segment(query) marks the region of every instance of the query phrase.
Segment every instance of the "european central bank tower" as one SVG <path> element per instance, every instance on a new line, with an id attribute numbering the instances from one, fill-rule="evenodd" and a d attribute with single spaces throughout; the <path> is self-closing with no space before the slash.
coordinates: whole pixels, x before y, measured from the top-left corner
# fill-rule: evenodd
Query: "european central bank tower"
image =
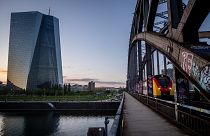
<path id="1" fill-rule="evenodd" d="M 10 30 L 9 47 L 8 68 L 7 83 L 9 87 L 16 89 L 27 89 L 31 90 L 37 88 L 45 86 L 58 85 L 62 85 L 63 83 L 62 67 L 61 56 L 60 42 L 59 27 L 59 20 L 51 15 L 45 15 L 41 13 L 36 11 L 30 12 L 24 12 L 12 13 L 11 16 Z"/>

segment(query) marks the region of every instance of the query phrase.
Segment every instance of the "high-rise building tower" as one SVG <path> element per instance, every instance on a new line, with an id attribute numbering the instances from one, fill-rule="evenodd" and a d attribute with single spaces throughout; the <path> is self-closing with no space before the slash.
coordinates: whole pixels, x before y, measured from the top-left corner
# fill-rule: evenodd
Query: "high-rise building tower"
<path id="1" fill-rule="evenodd" d="M 95 89 L 95 82 L 91 81 L 88 83 L 88 90 L 90 91 L 94 91 Z"/>
<path id="2" fill-rule="evenodd" d="M 45 15 L 41 13 L 36 11 L 30 12 L 24 12 L 12 13 L 11 16 L 10 32 L 9 45 L 8 70 L 7 82 L 9 87 L 19 88 L 26 89 L 32 89 L 37 88 L 42 86 L 59 85 L 63 84 L 62 66 L 61 57 L 60 41 L 59 28 L 59 20 L 51 15 Z"/>

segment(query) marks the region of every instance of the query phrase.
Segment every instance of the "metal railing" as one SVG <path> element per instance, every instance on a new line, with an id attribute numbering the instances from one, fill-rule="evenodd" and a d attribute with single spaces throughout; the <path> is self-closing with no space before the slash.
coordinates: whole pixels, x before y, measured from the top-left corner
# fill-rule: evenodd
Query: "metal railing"
<path id="1" fill-rule="evenodd" d="M 114 119 L 114 121 L 108 134 L 108 136 L 120 136 L 122 135 L 123 125 L 123 113 L 124 99 L 124 93 L 120 104 Z"/>
<path id="2" fill-rule="evenodd" d="M 182 111 L 180 107 L 179 109 L 177 106 L 178 104 L 174 102 L 170 101 L 168 101 L 152 97 L 147 96 L 140 94 L 128 92 L 131 95 L 139 101 L 148 106 L 152 109 L 161 114 L 167 118 L 171 121 L 178 125 L 182 126 L 186 129 L 191 133 L 204 136 L 210 135 L 210 120 L 206 120 L 198 116 Z"/>
<path id="3" fill-rule="evenodd" d="M 178 110 L 178 123 L 183 126 L 198 134 L 203 136 L 207 136 L 210 135 L 210 122 L 206 120 L 202 119 L 188 113 Z"/>

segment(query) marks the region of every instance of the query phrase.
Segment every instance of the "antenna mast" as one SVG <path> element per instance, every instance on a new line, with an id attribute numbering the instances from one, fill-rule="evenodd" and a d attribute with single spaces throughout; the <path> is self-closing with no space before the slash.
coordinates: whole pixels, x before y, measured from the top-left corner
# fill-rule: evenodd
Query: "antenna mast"
<path id="1" fill-rule="evenodd" d="M 50 7 L 49 10 L 48 15 L 50 15 Z"/>

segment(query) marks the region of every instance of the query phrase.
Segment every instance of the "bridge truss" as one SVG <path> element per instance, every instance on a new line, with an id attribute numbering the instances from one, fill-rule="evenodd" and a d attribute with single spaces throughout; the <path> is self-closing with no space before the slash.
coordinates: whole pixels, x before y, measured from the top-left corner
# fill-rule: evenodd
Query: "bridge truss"
<path id="1" fill-rule="evenodd" d="M 147 87 L 151 88 L 151 78 L 154 74 L 154 68 L 157 67 L 159 75 L 159 58 L 158 56 L 159 52 L 164 55 L 164 68 L 166 72 L 166 57 L 172 63 L 174 71 L 174 81 L 176 84 L 176 91 L 179 92 L 179 82 L 184 81 L 192 83 L 194 86 L 194 90 L 198 91 L 203 98 L 210 103 L 210 46 L 205 42 L 201 42 L 199 38 L 210 38 L 210 31 L 199 31 L 200 27 L 208 15 L 210 10 L 209 2 L 206 0 L 189 0 L 186 4 L 181 0 L 138 0 L 136 6 L 133 19 L 130 36 L 128 55 L 127 84 L 128 91 L 135 91 L 138 84 L 140 92 L 142 94 L 143 86 L 143 81 L 147 79 Z M 157 52 L 156 61 L 157 66 L 154 65 L 154 52 Z M 159 8 L 163 10 L 160 13 L 157 9 L 165 3 L 165 8 Z M 148 92 L 148 94 L 153 94 Z"/>

